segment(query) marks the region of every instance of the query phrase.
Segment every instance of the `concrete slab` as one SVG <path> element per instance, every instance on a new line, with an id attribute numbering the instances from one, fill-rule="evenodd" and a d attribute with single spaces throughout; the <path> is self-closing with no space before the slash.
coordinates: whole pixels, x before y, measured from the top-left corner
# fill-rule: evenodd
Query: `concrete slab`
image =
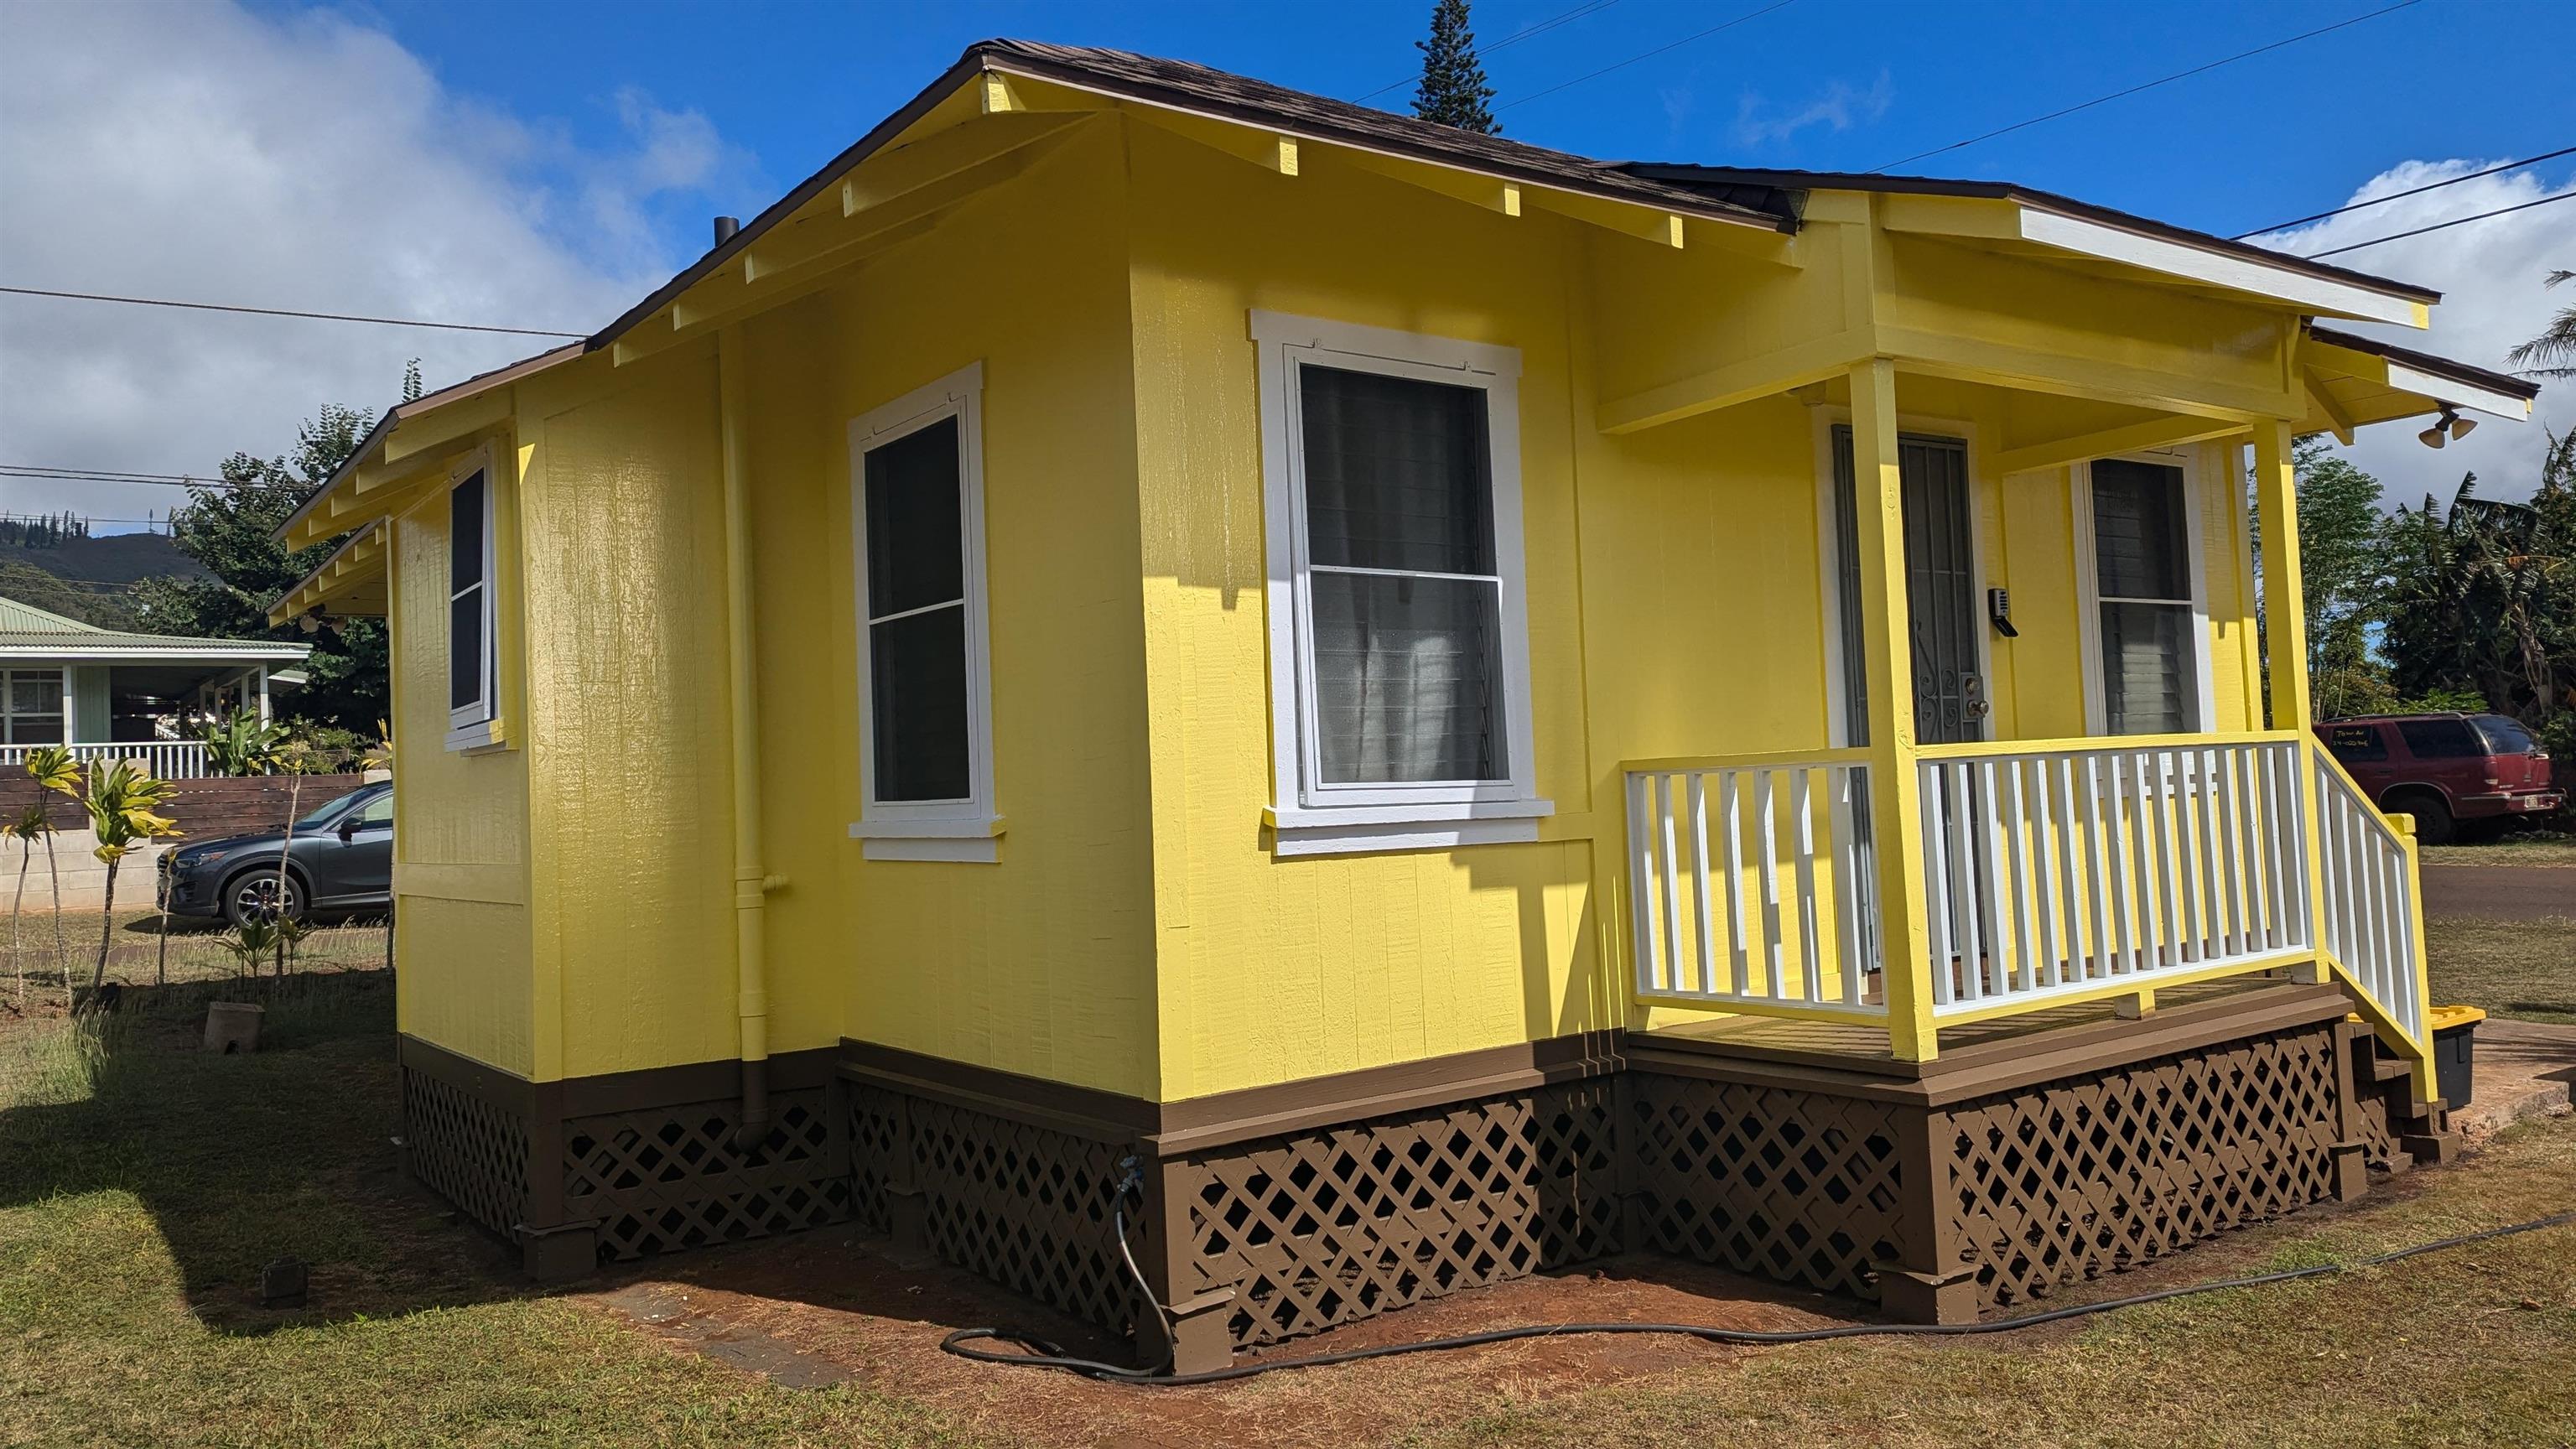
<path id="1" fill-rule="evenodd" d="M 2489 1018 L 2477 1027 L 2472 1105 L 2453 1111 L 2451 1123 L 2473 1146 L 2515 1122 L 2542 1115 L 2566 1114 L 2576 1102 L 2576 1027 Z"/>

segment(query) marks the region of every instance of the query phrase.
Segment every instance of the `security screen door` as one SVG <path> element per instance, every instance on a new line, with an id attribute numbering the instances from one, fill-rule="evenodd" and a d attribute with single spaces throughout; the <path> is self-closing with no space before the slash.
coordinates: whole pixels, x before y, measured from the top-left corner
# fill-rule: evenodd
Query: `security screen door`
<path id="1" fill-rule="evenodd" d="M 1964 442 L 1956 439 L 1903 435 L 1899 447 L 1917 742 L 1925 745 L 1981 740 L 1989 707 L 1979 654 L 1980 628 Z M 1833 431 L 1839 605 L 1847 743 L 1859 747 L 1869 740 L 1857 539 L 1855 467 L 1851 431 L 1838 425 Z"/>

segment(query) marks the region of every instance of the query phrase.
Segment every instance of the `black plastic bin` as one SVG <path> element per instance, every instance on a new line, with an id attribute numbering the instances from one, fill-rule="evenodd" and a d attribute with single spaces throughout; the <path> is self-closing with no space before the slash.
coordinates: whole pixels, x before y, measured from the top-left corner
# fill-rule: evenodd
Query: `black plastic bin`
<path id="1" fill-rule="evenodd" d="M 2466 1005 L 2436 1006 L 2429 1013 L 2432 1029 L 2437 1092 L 2453 1110 L 2469 1105 L 2473 1096 L 2474 1042 L 2477 1027 L 2486 1017 L 2484 1010 Z"/>

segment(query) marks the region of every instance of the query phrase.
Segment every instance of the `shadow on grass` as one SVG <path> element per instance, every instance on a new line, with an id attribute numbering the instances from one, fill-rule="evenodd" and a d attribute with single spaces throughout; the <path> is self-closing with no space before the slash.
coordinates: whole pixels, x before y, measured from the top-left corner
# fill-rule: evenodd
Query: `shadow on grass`
<path id="1" fill-rule="evenodd" d="M 127 988 L 117 1011 L 37 1024 L 0 1044 L 0 1187 L 0 1209 L 106 1192 L 131 1193 L 154 1218 L 176 1266 L 190 1313 L 221 1332 L 262 1333 L 284 1325 L 403 1313 L 532 1294 L 513 1274 L 517 1256 L 397 1177 L 392 974 L 367 970 L 290 972 L 284 979 L 195 981 Z M 207 1005 L 216 999 L 254 1001 L 265 1007 L 259 1052 L 226 1056 L 200 1050 Z M 308 1309 L 264 1309 L 257 1298 L 262 1265 L 288 1255 L 311 1265 Z"/>
<path id="2" fill-rule="evenodd" d="M 229 978 L 126 988 L 117 1012 L 23 1024 L 36 1030 L 0 1035 L 0 1209 L 54 1209 L 77 1232 L 84 1194 L 130 1193 L 153 1218 L 192 1316 L 215 1331 L 251 1337 L 286 1328 L 546 1296 L 521 1274 L 520 1253 L 398 1173 L 394 1138 L 400 1126 L 389 971 L 295 971 L 282 980 Z M 661 1282 L 824 1308 L 884 1324 L 947 1328 L 994 1322 L 1026 1327 L 1090 1355 L 1125 1355 L 1124 1342 L 960 1269 L 888 1253 L 885 1239 L 846 1221 L 807 1231 L 611 1265 L 568 1290 L 594 1294 L 642 1325 L 660 1321 Z M 252 1000 L 265 1007 L 259 1051 L 242 1055 L 209 1054 L 200 1047 L 208 1003 L 217 1000 Z M 310 1265 L 308 1306 L 264 1309 L 257 1299 L 262 1266 L 285 1255 Z"/>

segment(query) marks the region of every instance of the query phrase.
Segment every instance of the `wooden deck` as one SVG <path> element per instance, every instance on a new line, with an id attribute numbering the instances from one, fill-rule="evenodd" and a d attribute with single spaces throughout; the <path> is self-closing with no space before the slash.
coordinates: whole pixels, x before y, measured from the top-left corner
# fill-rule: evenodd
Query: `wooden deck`
<path id="1" fill-rule="evenodd" d="M 2068 1052 L 2132 1054 L 2143 1038 L 2161 1037 L 2178 1027 L 2196 1036 L 2229 1029 L 2235 1018 L 2314 998 L 2316 992 L 2336 989 L 2296 984 L 2265 974 L 2172 986 L 2157 991 L 2157 1009 L 2142 1018 L 2120 1018 L 2109 1001 L 2097 1001 L 2044 1009 L 2012 1017 L 1940 1029 L 1938 1054 L 1932 1062 L 1902 1062 L 1891 1054 L 1886 1033 L 1873 1024 L 1790 1020 L 1742 1015 L 1633 1033 L 1627 1040 L 1628 1053 L 1732 1059 L 1928 1083 L 1957 1076 L 2011 1074 L 2018 1063 L 2062 1059 Z"/>

